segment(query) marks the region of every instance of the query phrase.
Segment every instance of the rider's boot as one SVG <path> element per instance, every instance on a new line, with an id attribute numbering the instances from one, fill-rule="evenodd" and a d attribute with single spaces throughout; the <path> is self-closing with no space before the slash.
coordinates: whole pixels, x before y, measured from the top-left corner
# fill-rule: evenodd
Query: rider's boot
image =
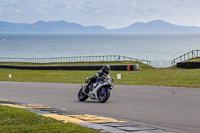
<path id="1" fill-rule="evenodd" d="M 84 93 L 88 93 L 89 91 L 89 84 L 87 84 L 84 89 L 83 91 Z"/>
<path id="2" fill-rule="evenodd" d="M 96 80 L 95 78 L 91 78 L 91 79 L 87 84 L 85 87 L 84 91 L 83 92 L 88 94 L 89 90 L 89 86 L 95 81 L 93 80 L 97 81 Z"/>

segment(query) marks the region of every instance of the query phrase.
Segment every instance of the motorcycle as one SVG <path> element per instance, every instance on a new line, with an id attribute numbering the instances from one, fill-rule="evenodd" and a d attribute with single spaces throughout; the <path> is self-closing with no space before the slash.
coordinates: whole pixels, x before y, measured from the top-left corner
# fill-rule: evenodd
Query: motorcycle
<path id="1" fill-rule="evenodd" d="M 87 78 L 86 80 L 86 84 L 81 85 L 81 88 L 78 93 L 78 99 L 81 101 L 85 101 L 88 97 L 93 100 L 97 100 L 101 103 L 103 103 L 107 101 L 109 99 L 110 95 L 110 89 L 111 91 L 114 85 L 113 84 L 113 83 L 115 79 L 110 80 L 110 76 L 104 76 L 97 78 L 95 83 L 91 84 L 89 87 L 89 92 L 85 92 L 84 90 L 86 85 L 90 80 L 90 78 Z"/>

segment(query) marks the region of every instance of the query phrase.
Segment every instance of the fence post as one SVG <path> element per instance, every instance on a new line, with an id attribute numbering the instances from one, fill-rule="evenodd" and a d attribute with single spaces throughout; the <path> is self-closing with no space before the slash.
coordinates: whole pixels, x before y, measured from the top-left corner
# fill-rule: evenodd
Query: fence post
<path id="1" fill-rule="evenodd" d="M 192 51 L 192 59 L 193 57 L 193 49 Z"/>

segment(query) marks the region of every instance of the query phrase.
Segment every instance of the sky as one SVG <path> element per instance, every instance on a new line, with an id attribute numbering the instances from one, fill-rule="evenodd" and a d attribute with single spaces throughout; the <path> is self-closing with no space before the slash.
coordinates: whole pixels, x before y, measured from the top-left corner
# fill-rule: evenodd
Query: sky
<path id="1" fill-rule="evenodd" d="M 0 21 L 4 21 L 20 23 L 33 23 L 41 20 L 44 21 L 53 21 L 64 20 L 68 22 L 78 23 L 84 26 L 99 25 L 103 26 L 108 29 L 120 28 L 128 26 L 136 22 L 147 22 L 155 20 L 163 20 L 174 24 L 188 26 L 200 26 L 200 0 L 0 0 Z"/>

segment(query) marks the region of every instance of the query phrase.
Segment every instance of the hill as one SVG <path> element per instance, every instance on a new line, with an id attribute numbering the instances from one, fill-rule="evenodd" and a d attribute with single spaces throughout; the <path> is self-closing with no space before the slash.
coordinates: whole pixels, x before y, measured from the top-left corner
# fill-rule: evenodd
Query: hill
<path id="1" fill-rule="evenodd" d="M 63 20 L 59 21 L 48 21 L 50 22 L 39 21 L 35 23 L 31 24 L 21 23 L 12 23 L 8 22 L 0 21 L 0 32 L 40 32 L 38 33 L 45 32 L 56 32 L 73 33 L 91 32 L 104 32 L 106 29 L 104 27 L 100 26 L 85 26 L 79 25 L 81 24 L 67 22 Z"/>
<path id="2" fill-rule="evenodd" d="M 102 26 L 84 26 L 77 23 L 72 23 L 61 20 L 59 21 L 48 21 L 50 22 L 39 21 L 35 23 L 31 24 L 25 23 L 13 23 L 2 21 L 0 21 L 0 33 L 8 33 L 13 32 L 22 33 L 26 32 L 33 33 L 200 33 L 200 27 L 190 26 L 182 26 L 176 25 L 166 22 L 162 20 L 157 20 L 145 23 L 141 22 L 137 22 L 129 26 L 122 28 L 109 30 L 105 28 Z"/>
<path id="3" fill-rule="evenodd" d="M 110 30 L 110 32 L 125 33 L 200 33 L 200 27 L 188 26 L 182 26 L 176 25 L 160 20 L 157 20 L 146 23 L 140 22 L 138 22 L 133 24 L 127 27 L 118 29 Z"/>

